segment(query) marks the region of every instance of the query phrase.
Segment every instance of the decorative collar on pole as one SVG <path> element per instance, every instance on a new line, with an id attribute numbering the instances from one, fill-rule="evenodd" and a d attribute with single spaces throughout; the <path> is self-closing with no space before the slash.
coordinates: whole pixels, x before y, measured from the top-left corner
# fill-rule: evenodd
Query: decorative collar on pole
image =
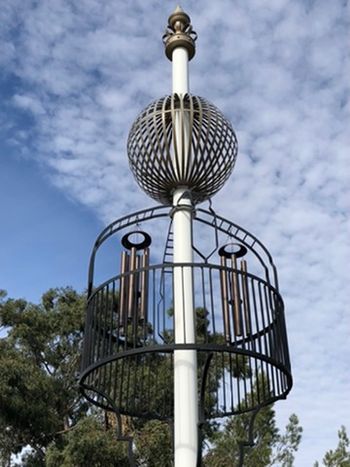
<path id="1" fill-rule="evenodd" d="M 174 12 L 168 17 L 168 25 L 163 36 L 163 41 L 165 45 L 165 52 L 168 59 L 172 62 L 172 52 L 177 47 L 184 47 L 188 52 L 189 61 L 195 56 L 195 42 L 197 38 L 197 34 L 192 28 L 190 17 L 184 12 L 180 6 L 177 6 Z"/>

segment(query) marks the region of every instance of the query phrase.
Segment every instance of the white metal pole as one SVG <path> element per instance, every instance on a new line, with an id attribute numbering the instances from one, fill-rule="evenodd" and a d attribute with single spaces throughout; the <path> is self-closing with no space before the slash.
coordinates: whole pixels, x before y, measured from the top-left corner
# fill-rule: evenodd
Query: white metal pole
<path id="1" fill-rule="evenodd" d="M 174 431 L 175 467 L 195 467 L 197 463 L 198 435 L 198 399 L 197 376 L 197 356 L 195 350 L 174 350 Z M 174 309 L 175 331 L 175 344 L 188 343 L 195 343 L 195 318 L 192 267 L 174 267 Z M 192 242 L 192 201 L 186 196 L 187 186 L 176 187 L 173 197 L 173 204 L 175 208 L 173 217 L 174 263 L 193 263 Z M 176 47 L 172 54 L 173 92 L 179 94 L 184 94 L 189 91 L 188 66 L 188 51 L 183 47 Z M 180 114 L 175 116 L 174 122 L 178 156 L 181 158 L 182 152 L 187 150 L 186 133 L 188 139 L 188 131 L 184 131 L 181 137 L 181 127 L 186 126 L 186 120 L 182 123 Z"/>

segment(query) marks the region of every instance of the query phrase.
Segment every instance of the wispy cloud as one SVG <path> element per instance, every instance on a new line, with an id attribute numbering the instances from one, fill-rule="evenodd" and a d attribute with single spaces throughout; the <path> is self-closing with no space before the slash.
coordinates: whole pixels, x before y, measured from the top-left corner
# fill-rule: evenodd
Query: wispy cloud
<path id="1" fill-rule="evenodd" d="M 212 100 L 232 121 L 239 139 L 240 152 L 234 173 L 224 189 L 214 199 L 215 209 L 255 232 L 270 247 L 280 271 L 280 282 L 286 303 L 295 385 L 288 402 L 278 404 L 277 412 L 280 422 L 285 422 L 291 410 L 298 413 L 305 430 L 305 440 L 296 465 L 308 465 L 336 442 L 336 432 L 340 424 L 349 422 L 350 410 L 345 394 L 349 392 L 349 291 L 347 279 L 350 256 L 349 236 L 350 168 L 348 161 L 350 109 L 349 90 L 350 63 L 348 49 L 349 5 L 345 2 L 275 0 L 267 2 L 255 0 L 186 2 L 185 8 L 190 14 L 199 37 L 196 57 L 191 64 L 191 91 Z M 4 83 L 16 83 L 9 92 L 4 84 L 4 101 L 15 119 L 19 112 L 31 114 L 34 123 L 26 133 L 21 127 L 10 135 L 21 146 L 28 144 L 30 156 L 44 166 L 53 183 L 69 196 L 92 209 L 106 222 L 149 203 L 133 181 L 127 164 L 126 139 L 133 120 L 146 104 L 170 91 L 170 65 L 164 56 L 161 34 L 173 5 L 157 1 L 114 2 L 57 0 L 38 2 L 3 1 L 0 19 L 3 25 L 0 55 Z"/>

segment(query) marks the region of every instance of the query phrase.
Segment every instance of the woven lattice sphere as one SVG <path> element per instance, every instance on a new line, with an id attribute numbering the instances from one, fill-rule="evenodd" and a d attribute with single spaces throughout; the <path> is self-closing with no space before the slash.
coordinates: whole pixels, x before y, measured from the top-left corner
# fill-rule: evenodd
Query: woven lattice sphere
<path id="1" fill-rule="evenodd" d="M 181 186 L 186 186 L 191 190 L 193 202 L 198 203 L 211 197 L 221 188 L 231 173 L 234 166 L 237 154 L 237 140 L 231 124 L 215 106 L 201 97 L 190 95 L 181 96 L 174 94 L 155 101 L 143 110 L 132 126 L 128 140 L 128 156 L 131 169 L 140 187 L 151 197 L 164 204 L 171 204 L 173 195 L 174 189 Z"/>

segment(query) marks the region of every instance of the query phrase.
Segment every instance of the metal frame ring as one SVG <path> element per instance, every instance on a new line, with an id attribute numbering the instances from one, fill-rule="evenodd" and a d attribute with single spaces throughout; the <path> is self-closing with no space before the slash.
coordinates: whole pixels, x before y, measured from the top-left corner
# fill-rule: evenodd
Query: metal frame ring
<path id="1" fill-rule="evenodd" d="M 133 247 L 137 250 L 141 250 L 146 248 L 150 246 L 152 241 L 152 240 L 149 234 L 143 231 L 136 230 L 138 231 L 133 231 L 126 234 L 122 237 L 121 242 L 124 247 L 130 251 Z M 136 243 L 129 240 L 129 237 L 135 234 L 142 234 L 144 238 L 142 242 Z"/>
<path id="2" fill-rule="evenodd" d="M 237 259 L 246 255 L 248 251 L 246 247 L 243 245 L 236 243 L 228 243 L 220 248 L 218 252 L 219 256 L 223 257 L 230 258 L 234 255 Z M 226 251 L 226 247 L 228 247 L 229 246 L 238 246 L 239 248 L 237 252 L 230 252 Z"/>

